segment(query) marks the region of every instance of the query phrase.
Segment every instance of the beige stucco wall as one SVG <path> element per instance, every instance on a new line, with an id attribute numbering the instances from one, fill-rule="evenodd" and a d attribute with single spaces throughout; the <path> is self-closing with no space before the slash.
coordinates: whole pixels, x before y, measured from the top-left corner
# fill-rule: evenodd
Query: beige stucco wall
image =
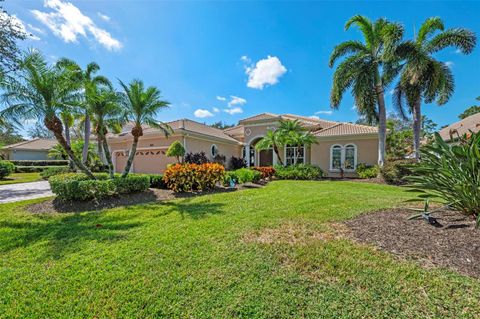
<path id="1" fill-rule="evenodd" d="M 227 143 L 215 140 L 209 140 L 188 136 L 185 138 L 186 142 L 186 148 L 187 152 L 204 152 L 210 160 L 214 160 L 211 154 L 211 149 L 212 145 L 216 145 L 218 149 L 218 153 L 226 157 L 227 164 L 232 156 L 240 157 L 242 153 L 242 146 L 238 144 Z"/>
<path id="2" fill-rule="evenodd" d="M 317 140 L 320 143 L 311 145 L 310 160 L 311 164 L 318 165 L 330 177 L 337 177 L 341 174 L 337 172 L 330 172 L 330 150 L 333 145 L 341 145 L 354 144 L 357 148 L 357 164 L 362 163 L 369 165 L 373 165 L 377 164 L 378 154 L 378 138 L 374 137 L 365 138 L 355 137 L 349 137 L 351 138 L 322 139 Z M 355 177 L 356 173 L 345 172 L 345 176 L 350 177 Z"/>
<path id="3" fill-rule="evenodd" d="M 175 163 L 177 159 L 165 156 L 165 154 L 170 144 L 177 140 L 183 143 L 187 152 L 205 152 L 208 158 L 212 160 L 211 151 L 211 147 L 214 143 L 218 148 L 219 154 L 226 156 L 227 165 L 232 156 L 238 157 L 241 156 L 242 146 L 223 142 L 215 140 L 210 140 L 189 136 L 185 137 L 181 136 L 171 136 L 167 138 L 160 136 L 153 137 L 145 136 L 140 138 L 137 149 L 137 154 L 135 157 L 132 170 L 135 173 L 163 173 L 168 164 Z M 129 149 L 133 141 L 130 139 L 122 141 L 109 141 L 116 172 L 122 172 L 126 164 Z"/>
<path id="4" fill-rule="evenodd" d="M 265 135 L 267 131 L 278 126 L 278 124 L 274 123 L 262 125 L 245 126 L 244 130 L 245 132 L 245 138 L 244 143 L 247 145 L 252 141 L 256 139 Z M 249 136 L 246 134 L 250 132 Z"/>

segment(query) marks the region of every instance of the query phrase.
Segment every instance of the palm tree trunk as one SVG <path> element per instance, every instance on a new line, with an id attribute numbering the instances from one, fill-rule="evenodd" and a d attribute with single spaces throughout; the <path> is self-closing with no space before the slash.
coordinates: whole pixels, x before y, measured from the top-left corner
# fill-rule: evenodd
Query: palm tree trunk
<path id="1" fill-rule="evenodd" d="M 379 126 L 379 130 L 378 134 L 379 138 L 378 151 L 378 164 L 381 168 L 384 165 L 385 161 L 386 134 L 386 109 L 385 105 L 384 92 L 383 88 L 381 84 L 377 84 L 376 89 L 378 105 Z"/>
<path id="2" fill-rule="evenodd" d="M 128 174 L 129 172 L 135 156 L 136 151 L 139 138 L 139 137 L 134 135 L 133 143 L 129 153 L 129 156 L 123 173 L 122 174 L 122 178 L 125 178 Z"/>
<path id="3" fill-rule="evenodd" d="M 104 151 L 102 143 L 102 139 L 101 137 L 97 135 L 97 151 L 99 158 L 102 163 L 102 164 L 106 164 L 104 153 Z"/>
<path id="4" fill-rule="evenodd" d="M 91 172 L 75 155 L 73 151 L 63 135 L 63 126 L 61 121 L 58 117 L 54 115 L 53 117 L 44 119 L 44 123 L 47 128 L 52 131 L 59 144 L 63 147 L 72 162 L 91 179 L 95 179 L 95 176 Z"/>
<path id="5" fill-rule="evenodd" d="M 88 155 L 90 136 L 91 128 L 90 117 L 88 113 L 88 111 L 85 115 L 84 132 L 84 143 L 82 153 L 82 163 L 86 165 L 88 161 Z"/>
<path id="6" fill-rule="evenodd" d="M 412 115 L 413 113 L 413 121 L 412 125 L 413 127 L 413 146 L 414 156 L 417 161 L 420 159 L 420 155 L 419 151 L 420 147 L 421 127 L 422 122 L 421 109 L 421 101 L 419 97 L 415 102 L 414 105 Z"/>
<path id="7" fill-rule="evenodd" d="M 70 146 L 71 146 L 70 129 L 69 125 L 67 121 L 66 120 L 64 124 L 65 126 L 65 136 L 66 144 Z M 69 160 L 69 166 L 71 170 L 73 170 L 75 166 L 74 167 L 74 163 L 70 158 Z"/>
<path id="8" fill-rule="evenodd" d="M 278 147 L 275 144 L 273 147 L 275 154 L 276 152 L 277 158 L 277 160 L 281 163 L 279 164 L 283 166 L 284 165 L 282 160 L 280 156 Z"/>
<path id="9" fill-rule="evenodd" d="M 113 164 L 109 147 L 109 146 L 106 138 L 104 134 L 102 137 L 103 144 L 103 148 L 109 171 L 110 178 L 113 178 L 114 176 L 114 168 Z"/>

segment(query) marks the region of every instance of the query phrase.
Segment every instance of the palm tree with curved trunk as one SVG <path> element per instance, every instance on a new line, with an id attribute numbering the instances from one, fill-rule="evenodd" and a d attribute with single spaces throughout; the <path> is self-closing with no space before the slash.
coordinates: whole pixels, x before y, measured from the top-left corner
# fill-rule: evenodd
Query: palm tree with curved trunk
<path id="1" fill-rule="evenodd" d="M 72 77 L 82 86 L 85 95 L 84 114 L 84 118 L 83 122 L 84 126 L 84 144 L 82 154 L 82 161 L 86 164 L 88 153 L 91 129 L 91 106 L 88 102 L 88 95 L 93 93 L 91 92 L 95 90 L 94 86 L 101 85 L 111 88 L 111 82 L 106 77 L 99 75 L 95 75 L 100 69 L 99 65 L 94 62 L 88 63 L 84 71 L 75 61 L 66 58 L 62 58 L 57 61 L 57 67 L 62 68 L 72 73 Z"/>
<path id="2" fill-rule="evenodd" d="M 382 18 L 373 22 L 364 16 L 356 15 L 347 21 L 345 27 L 346 31 L 352 26 L 358 26 L 363 36 L 363 41 L 347 41 L 340 44 L 335 47 L 330 57 L 329 66 L 333 67 L 339 58 L 344 58 L 335 69 L 333 80 L 333 84 L 331 92 L 331 107 L 337 109 L 346 90 L 351 89 L 355 102 L 358 113 L 372 122 L 377 122 L 379 127 L 378 165 L 383 166 L 385 159 L 386 131 L 386 111 L 384 93 L 385 89 L 393 80 L 399 71 L 399 64 L 393 54 L 396 47 L 403 35 L 403 27 L 399 24 L 390 22 Z"/>
<path id="3" fill-rule="evenodd" d="M 113 131 L 115 133 L 119 133 L 124 122 L 122 116 L 122 109 L 119 103 L 120 101 L 120 95 L 112 89 L 103 87 L 99 88 L 95 87 L 91 94 L 88 97 L 89 101 L 88 102 L 91 107 L 92 122 L 97 139 L 98 156 L 101 160 L 105 159 L 108 166 L 110 177 L 113 177 L 114 173 L 114 169 L 110 151 L 106 136 L 109 131 Z"/>
<path id="4" fill-rule="evenodd" d="M 64 72 L 56 68 L 49 66 L 44 57 L 37 50 L 32 50 L 24 55 L 19 64 L 19 70 L 16 78 L 10 77 L 1 83 L 4 91 L 1 98 L 8 105 L 1 113 L 1 117 L 6 118 L 19 125 L 21 120 L 35 120 L 42 121 L 45 125 L 54 135 L 58 142 L 63 148 L 69 157 L 79 169 L 93 179 L 95 178 L 89 169 L 75 155 L 63 134 L 64 125 L 59 117 L 61 112 L 68 111 L 76 106 L 81 98 L 78 85 Z"/>
<path id="5" fill-rule="evenodd" d="M 413 121 L 413 148 L 415 157 L 418 161 L 420 155 L 419 151 L 420 145 L 422 119 L 421 108 L 422 100 L 427 103 L 434 102 L 439 105 L 445 104 L 450 98 L 454 91 L 454 79 L 451 69 L 447 64 L 436 59 L 434 54 L 448 47 L 454 47 L 464 54 L 468 54 L 472 52 L 476 44 L 476 37 L 474 33 L 464 28 L 445 29 L 443 21 L 438 17 L 433 17 L 428 19 L 422 24 L 416 37 L 413 41 L 406 41 L 397 47 L 396 54 L 399 58 L 405 60 L 405 64 L 402 70 L 399 81 L 395 88 L 394 95 L 394 105 L 399 109 L 401 114 L 405 116 L 405 107 L 412 113 Z"/>
<path id="6" fill-rule="evenodd" d="M 278 131 L 276 130 L 268 130 L 264 136 L 259 140 L 255 146 L 256 150 L 266 150 L 272 148 L 275 153 L 277 157 L 277 159 L 282 166 L 284 165 L 279 152 L 279 148 L 283 146 L 284 145 L 281 137 Z"/>
<path id="7" fill-rule="evenodd" d="M 123 106 L 125 114 L 124 116 L 126 121 L 131 121 L 133 124 L 131 131 L 133 137 L 133 141 L 122 177 L 127 177 L 134 159 L 139 139 L 143 134 L 143 130 L 142 125 L 147 125 L 162 131 L 167 138 L 173 131 L 168 124 L 159 121 L 155 119 L 158 112 L 163 109 L 168 108 L 169 102 L 162 99 L 160 90 L 153 86 L 146 88 L 141 80 L 133 80 L 128 85 L 120 81 L 120 84 L 124 91 L 122 95 L 121 104 Z"/>

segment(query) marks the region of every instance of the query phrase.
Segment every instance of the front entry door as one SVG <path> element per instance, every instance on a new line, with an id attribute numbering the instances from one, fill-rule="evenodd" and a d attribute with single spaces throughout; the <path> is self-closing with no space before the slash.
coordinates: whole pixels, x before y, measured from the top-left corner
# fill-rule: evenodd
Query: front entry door
<path id="1" fill-rule="evenodd" d="M 273 150 L 271 149 L 267 149 L 269 150 L 263 150 L 259 151 L 259 166 L 272 166 L 273 164 Z"/>

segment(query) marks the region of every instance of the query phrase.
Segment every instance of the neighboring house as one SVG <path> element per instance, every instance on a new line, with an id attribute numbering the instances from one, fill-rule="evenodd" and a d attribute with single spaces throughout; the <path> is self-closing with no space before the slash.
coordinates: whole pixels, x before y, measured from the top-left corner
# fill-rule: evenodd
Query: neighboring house
<path id="1" fill-rule="evenodd" d="M 48 154 L 49 150 L 54 147 L 57 143 L 56 139 L 47 139 L 37 138 L 30 140 L 21 142 L 5 146 L 0 149 L 0 151 L 5 159 L 10 160 L 45 160 L 49 159 Z"/>
<path id="2" fill-rule="evenodd" d="M 480 131 L 480 113 L 476 113 L 460 121 L 454 123 L 444 128 L 439 131 L 440 136 L 446 141 L 449 142 L 458 139 L 458 137 L 470 132 L 476 132 Z"/>
<path id="3" fill-rule="evenodd" d="M 179 120 L 168 123 L 173 129 L 174 133 L 166 139 L 160 130 L 149 127 L 144 127 L 144 135 L 140 138 L 135 159 L 132 168 L 132 172 L 139 173 L 162 173 L 170 163 L 174 163 L 176 159 L 167 157 L 165 153 L 171 143 L 176 140 L 181 141 L 187 152 L 204 152 L 211 160 L 218 154 L 224 155 L 228 161 L 232 156 L 245 158 L 248 166 L 263 166 L 274 165 L 278 163 L 276 155 L 271 149 L 259 151 L 255 149 L 255 145 L 265 134 L 269 130 L 277 129 L 280 120 L 298 120 L 317 137 L 318 144 L 314 144 L 310 147 L 301 147 L 295 153 L 295 147 L 287 146 L 280 150 L 282 161 L 288 165 L 295 163 L 307 163 L 318 165 L 330 176 L 339 176 L 342 169 L 346 176 L 354 176 L 357 164 L 362 163 L 373 165 L 377 163 L 378 155 L 378 131 L 376 127 L 330 121 L 288 114 L 280 115 L 269 113 L 263 113 L 258 115 L 241 120 L 237 126 L 224 130 L 217 129 L 188 119 Z M 125 166 L 131 144 L 133 139 L 130 133 L 131 127 L 127 125 L 120 134 L 107 137 L 111 148 L 114 165 L 117 172 L 121 172 Z"/>

